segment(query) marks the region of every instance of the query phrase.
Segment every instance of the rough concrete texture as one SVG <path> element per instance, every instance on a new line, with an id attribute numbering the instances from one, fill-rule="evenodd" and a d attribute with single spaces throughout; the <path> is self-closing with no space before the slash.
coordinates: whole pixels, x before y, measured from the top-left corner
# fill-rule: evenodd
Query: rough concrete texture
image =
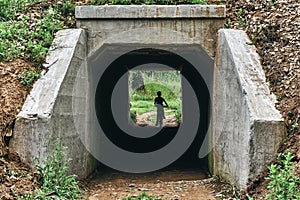
<path id="1" fill-rule="evenodd" d="M 275 156 L 278 149 L 285 135 L 284 123 L 279 112 L 275 107 L 275 98 L 270 93 L 268 86 L 266 82 L 264 73 L 260 64 L 259 57 L 255 49 L 244 31 L 223 29 L 218 32 L 218 46 L 217 50 L 214 89 L 213 116 L 213 135 L 214 149 L 213 151 L 214 173 L 220 175 L 229 181 L 244 189 L 249 180 L 257 176 Z"/>
<path id="2" fill-rule="evenodd" d="M 79 19 L 106 19 L 110 18 L 117 19 L 135 19 L 140 18 L 144 19 L 151 18 L 173 18 L 171 19 L 178 18 L 225 18 L 226 14 L 224 5 L 179 5 L 175 6 L 171 5 L 129 5 L 125 6 L 117 5 L 107 5 L 103 6 L 81 6 L 76 8 L 76 18 Z"/>
<path id="3" fill-rule="evenodd" d="M 13 137 L 10 144 L 10 148 L 18 152 L 22 160 L 34 166 L 34 157 L 38 157 L 43 163 L 54 146 L 56 138 L 60 138 L 62 145 L 67 147 L 66 156 L 72 159 L 70 172 L 77 174 L 80 178 L 84 178 L 90 172 L 93 159 L 86 151 L 75 129 L 73 118 L 72 101 L 73 95 L 72 90 L 79 66 L 85 61 L 87 51 L 86 44 L 86 36 L 85 31 L 78 29 L 74 30 L 63 30 L 58 32 L 49 53 L 47 57 L 47 62 L 48 72 L 34 84 L 33 88 L 16 120 Z"/>
<path id="4" fill-rule="evenodd" d="M 223 27 L 225 18 L 225 6 L 219 6 L 186 5 L 174 6 L 161 6 L 155 5 L 131 6 L 128 5 L 124 6 L 85 6 L 76 8 L 77 27 L 86 29 L 88 33 L 88 39 L 89 55 L 93 54 L 104 44 L 150 44 L 154 45 L 167 44 L 200 44 L 208 53 L 212 57 L 214 57 L 216 47 L 217 31 Z"/>

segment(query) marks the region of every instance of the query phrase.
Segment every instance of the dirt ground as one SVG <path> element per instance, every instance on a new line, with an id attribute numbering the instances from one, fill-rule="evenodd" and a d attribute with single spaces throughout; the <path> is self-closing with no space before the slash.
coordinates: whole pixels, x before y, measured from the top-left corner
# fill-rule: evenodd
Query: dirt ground
<path id="1" fill-rule="evenodd" d="M 0 132 L 1 138 L 8 137 L 12 136 L 12 129 L 15 117 L 19 113 L 26 98 L 30 90 L 30 89 L 21 84 L 18 75 L 22 73 L 30 68 L 30 63 L 22 60 L 17 60 L 12 62 L 6 62 L 0 63 Z M 3 142 L 6 140 L 0 139 L 0 156 L 8 154 L 8 150 Z"/>
<path id="2" fill-rule="evenodd" d="M 152 111 L 139 115 L 137 112 L 136 121 L 137 119 L 136 124 L 139 126 L 157 126 L 155 125 L 156 115 L 156 111 Z M 166 127 L 176 127 L 179 125 L 178 120 L 177 122 L 174 112 L 172 115 L 172 110 L 165 110 L 165 118 L 163 121 L 163 126 Z"/>
<path id="3" fill-rule="evenodd" d="M 88 189 L 86 195 L 89 200 L 104 200 L 108 199 L 121 200 L 126 197 L 134 197 L 144 192 L 157 198 L 168 200 L 215 200 L 217 193 L 209 185 L 210 179 L 206 179 L 206 174 L 200 170 L 194 169 L 192 170 L 174 170 L 162 171 L 145 174 L 130 174 L 113 171 L 114 170 L 99 171 L 93 174 L 89 180 L 86 186 Z"/>
<path id="4" fill-rule="evenodd" d="M 26 194 L 34 190 L 38 185 L 37 183 L 38 175 L 35 170 L 33 170 L 27 165 L 21 162 L 19 156 L 13 153 L 9 153 L 8 155 L 4 157 L 6 159 L 0 159 L 0 199 L 3 200 L 11 200 L 16 199 L 22 194 Z"/>

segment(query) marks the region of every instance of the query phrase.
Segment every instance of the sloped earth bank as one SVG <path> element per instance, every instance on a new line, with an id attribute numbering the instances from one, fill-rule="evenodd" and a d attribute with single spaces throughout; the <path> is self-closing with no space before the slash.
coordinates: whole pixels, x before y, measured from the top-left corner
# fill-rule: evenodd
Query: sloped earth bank
<path id="1" fill-rule="evenodd" d="M 261 57 L 262 64 L 266 74 L 267 80 L 273 93 L 277 96 L 278 102 L 276 106 L 281 112 L 284 118 L 289 136 L 281 149 L 281 152 L 289 150 L 294 153 L 296 172 L 300 177 L 300 137 L 299 128 L 292 128 L 296 123 L 300 124 L 300 60 L 299 56 L 300 42 L 300 6 L 299 0 L 226 0 L 227 8 L 227 22 L 224 26 L 228 28 L 242 29 L 246 30 Z M 2 199 L 15 199 L 16 195 L 30 190 L 35 187 L 35 173 L 29 169 L 26 165 L 21 163 L 17 156 L 12 153 L 8 154 L 8 149 L 3 147 L 6 139 L 5 135 L 10 135 L 14 119 L 20 110 L 30 89 L 23 86 L 18 79 L 18 75 L 35 64 L 21 60 L 11 62 L 5 62 L 0 64 L 0 168 L 0 195 Z M 267 170 L 249 186 L 248 193 L 252 195 L 257 199 L 261 198 L 266 191 L 267 182 L 263 178 L 267 174 Z M 220 3 L 220 0 L 213 0 L 210 2 Z M 219 184 L 211 184 L 211 187 L 217 187 Z M 163 195 L 166 193 L 162 190 L 159 192 Z M 92 190 L 98 190 L 90 185 Z M 150 184 L 150 180 L 146 179 Z M 203 190 L 200 186 L 199 190 Z"/>

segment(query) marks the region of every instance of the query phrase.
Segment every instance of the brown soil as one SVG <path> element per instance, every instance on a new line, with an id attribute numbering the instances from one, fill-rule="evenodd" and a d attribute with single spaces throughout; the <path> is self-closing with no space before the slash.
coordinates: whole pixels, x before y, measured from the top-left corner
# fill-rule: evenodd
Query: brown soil
<path id="1" fill-rule="evenodd" d="M 31 191 L 37 188 L 37 182 L 38 174 L 27 166 L 27 165 L 21 162 L 19 157 L 15 154 L 11 153 L 9 153 L 5 158 L 0 160 L 0 199 L 3 200 L 10 200 L 17 199 L 20 195 L 27 194 Z"/>
<path id="2" fill-rule="evenodd" d="M 92 175 L 93 179 L 88 180 L 87 189 L 88 187 L 87 197 L 91 200 L 106 200 L 108 199 L 121 200 L 125 197 L 137 196 L 143 192 L 161 199 L 170 200 L 216 200 L 216 195 L 209 185 L 210 179 L 205 179 L 206 175 L 200 170 L 179 170 L 163 171 L 145 174 L 128 174 L 110 170 L 105 172 L 101 171 Z"/>
<path id="3" fill-rule="evenodd" d="M 21 84 L 18 75 L 23 73 L 23 71 L 30 69 L 30 63 L 22 60 L 17 60 L 12 62 L 6 62 L 0 63 L 0 133 L 1 137 L 0 142 L 0 156 L 4 156 L 9 152 L 4 142 L 6 139 L 6 137 L 11 137 L 13 124 L 17 114 L 19 113 L 26 98 L 29 92 L 29 88 L 28 88 Z"/>

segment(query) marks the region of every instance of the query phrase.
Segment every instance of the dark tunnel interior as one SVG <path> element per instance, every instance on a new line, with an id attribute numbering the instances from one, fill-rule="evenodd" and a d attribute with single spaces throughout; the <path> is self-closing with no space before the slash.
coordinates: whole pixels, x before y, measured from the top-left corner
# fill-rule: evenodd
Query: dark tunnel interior
<path id="1" fill-rule="evenodd" d="M 198 154 L 201 146 L 207 133 L 210 121 L 209 117 L 210 115 L 211 102 L 209 92 L 201 74 L 184 58 L 174 53 L 168 51 L 157 49 L 147 48 L 132 51 L 119 57 L 119 58 L 112 62 L 110 66 L 106 69 L 98 84 L 95 99 L 95 107 L 98 120 L 107 137 L 116 145 L 121 148 L 128 151 L 138 153 L 142 153 L 154 151 L 161 148 L 170 142 L 175 137 L 179 127 L 164 127 L 156 134 L 151 137 L 145 138 L 140 138 L 134 137 L 123 132 L 118 126 L 115 121 L 110 108 L 112 92 L 114 86 L 120 77 L 129 70 L 137 66 L 148 63 L 158 63 L 166 65 L 176 70 L 180 70 L 181 74 L 186 78 L 192 87 L 196 94 L 200 112 L 200 119 L 196 136 L 189 148 L 183 154 L 179 159 L 163 169 L 164 170 L 176 169 L 180 170 L 197 168 L 208 172 L 208 156 L 201 159 L 198 158 Z M 101 164 L 99 168 L 105 168 L 107 167 Z M 184 124 L 184 114 L 181 118 Z M 185 101 L 184 97 L 181 101 Z"/>

